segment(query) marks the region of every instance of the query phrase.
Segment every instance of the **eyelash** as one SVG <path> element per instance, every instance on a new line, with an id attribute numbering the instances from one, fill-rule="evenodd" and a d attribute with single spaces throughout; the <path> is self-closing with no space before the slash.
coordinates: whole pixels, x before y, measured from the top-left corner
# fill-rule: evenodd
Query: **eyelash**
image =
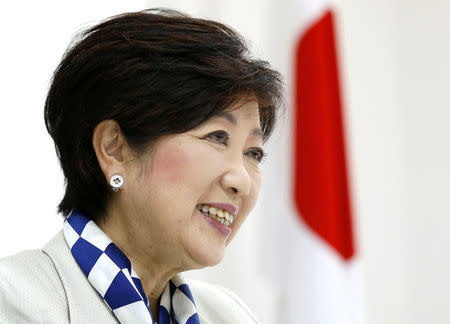
<path id="1" fill-rule="evenodd" d="M 267 157 L 267 153 L 266 153 L 261 149 L 257 149 L 246 152 L 251 154 L 252 155 L 252 159 L 256 160 L 259 164 L 260 163 Z M 221 135 L 225 137 L 226 142 L 222 141 L 217 141 L 223 145 L 227 146 L 227 141 L 229 140 L 229 136 L 227 132 L 225 131 L 217 131 L 207 135 L 205 138 L 216 138 Z M 255 155 L 250 153 L 256 153 L 256 158 Z"/>

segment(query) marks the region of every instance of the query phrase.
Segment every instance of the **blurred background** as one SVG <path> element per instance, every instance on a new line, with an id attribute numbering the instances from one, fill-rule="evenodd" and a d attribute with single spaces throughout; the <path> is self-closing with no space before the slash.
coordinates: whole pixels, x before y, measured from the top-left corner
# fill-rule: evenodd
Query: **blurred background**
<path id="1" fill-rule="evenodd" d="M 5 1 L 0 4 L 2 15 L 0 22 L 1 43 L 0 62 L 1 109 L 0 144 L 2 152 L 0 161 L 1 187 L 0 257 L 43 246 L 62 226 L 62 218 L 56 214 L 56 207 L 63 194 L 64 183 L 52 142 L 45 129 L 43 118 L 43 105 L 51 76 L 75 32 L 114 14 L 154 7 L 168 7 L 183 11 L 193 16 L 217 20 L 233 27 L 247 39 L 254 56 L 264 59 L 283 74 L 286 83 L 287 113 L 266 148 L 269 158 L 263 163 L 264 185 L 258 204 L 230 246 L 222 263 L 215 267 L 188 272 L 188 276 L 227 286 L 247 303 L 261 323 L 338 323 L 401 324 L 450 323 L 450 259 L 445 251 L 450 245 L 449 189 L 450 179 L 450 95 L 450 44 L 449 1 L 413 1 L 309 0 L 149 1 L 139 0 L 53 1 Z M 298 116 L 309 107 L 299 105 L 305 92 L 313 114 L 316 100 L 323 107 L 336 108 L 330 130 L 320 135 L 331 134 L 342 128 L 342 141 L 333 141 L 330 147 L 345 157 L 334 172 L 340 180 L 320 200 L 323 179 L 330 180 L 318 167 L 304 171 L 314 180 L 317 174 L 315 205 L 303 210 L 304 190 L 309 188 L 298 175 L 301 167 L 308 165 L 298 138 Z M 333 204 L 328 200 L 340 196 L 346 211 L 332 212 L 328 218 L 318 219 L 314 211 Z M 331 106 L 323 103 L 330 89 L 339 92 Z M 301 196 L 292 194 L 300 187 Z M 331 153 L 329 165 L 335 165 Z M 331 74 L 331 84 L 325 80 Z"/>

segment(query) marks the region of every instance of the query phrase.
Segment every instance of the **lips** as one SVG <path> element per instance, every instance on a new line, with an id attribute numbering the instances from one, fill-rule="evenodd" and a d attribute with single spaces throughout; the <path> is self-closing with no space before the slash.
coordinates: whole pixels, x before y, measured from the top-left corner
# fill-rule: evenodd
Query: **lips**
<path id="1" fill-rule="evenodd" d="M 200 212 L 208 223 L 223 235 L 228 236 L 231 234 L 232 230 L 232 229 L 228 227 L 221 224 L 215 220 L 210 217 L 206 214 L 200 211 Z"/>

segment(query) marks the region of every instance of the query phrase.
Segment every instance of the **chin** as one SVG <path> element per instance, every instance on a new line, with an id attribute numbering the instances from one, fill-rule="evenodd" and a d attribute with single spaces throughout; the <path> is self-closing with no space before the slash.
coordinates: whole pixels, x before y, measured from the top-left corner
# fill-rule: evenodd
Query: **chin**
<path id="1" fill-rule="evenodd" d="M 191 253 L 191 256 L 194 261 L 200 268 L 214 266 L 221 262 L 224 256 L 225 248 L 220 248 L 222 249 L 209 249 L 206 251 L 202 249 L 201 251 L 196 251 L 196 253 Z"/>

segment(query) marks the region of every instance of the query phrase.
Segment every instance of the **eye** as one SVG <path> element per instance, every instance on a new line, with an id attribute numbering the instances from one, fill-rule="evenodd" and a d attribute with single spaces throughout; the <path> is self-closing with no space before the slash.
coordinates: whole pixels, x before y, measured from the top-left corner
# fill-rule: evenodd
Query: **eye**
<path id="1" fill-rule="evenodd" d="M 265 158 L 266 158 L 267 154 L 261 149 L 258 148 L 256 149 L 251 150 L 246 153 L 247 154 L 253 159 L 257 161 L 258 163 L 262 163 Z"/>
<path id="2" fill-rule="evenodd" d="M 209 134 L 205 137 L 208 138 L 210 138 L 217 142 L 218 142 L 226 146 L 228 143 L 229 138 L 229 134 L 225 131 L 221 130 L 222 131 L 217 131 Z"/>

